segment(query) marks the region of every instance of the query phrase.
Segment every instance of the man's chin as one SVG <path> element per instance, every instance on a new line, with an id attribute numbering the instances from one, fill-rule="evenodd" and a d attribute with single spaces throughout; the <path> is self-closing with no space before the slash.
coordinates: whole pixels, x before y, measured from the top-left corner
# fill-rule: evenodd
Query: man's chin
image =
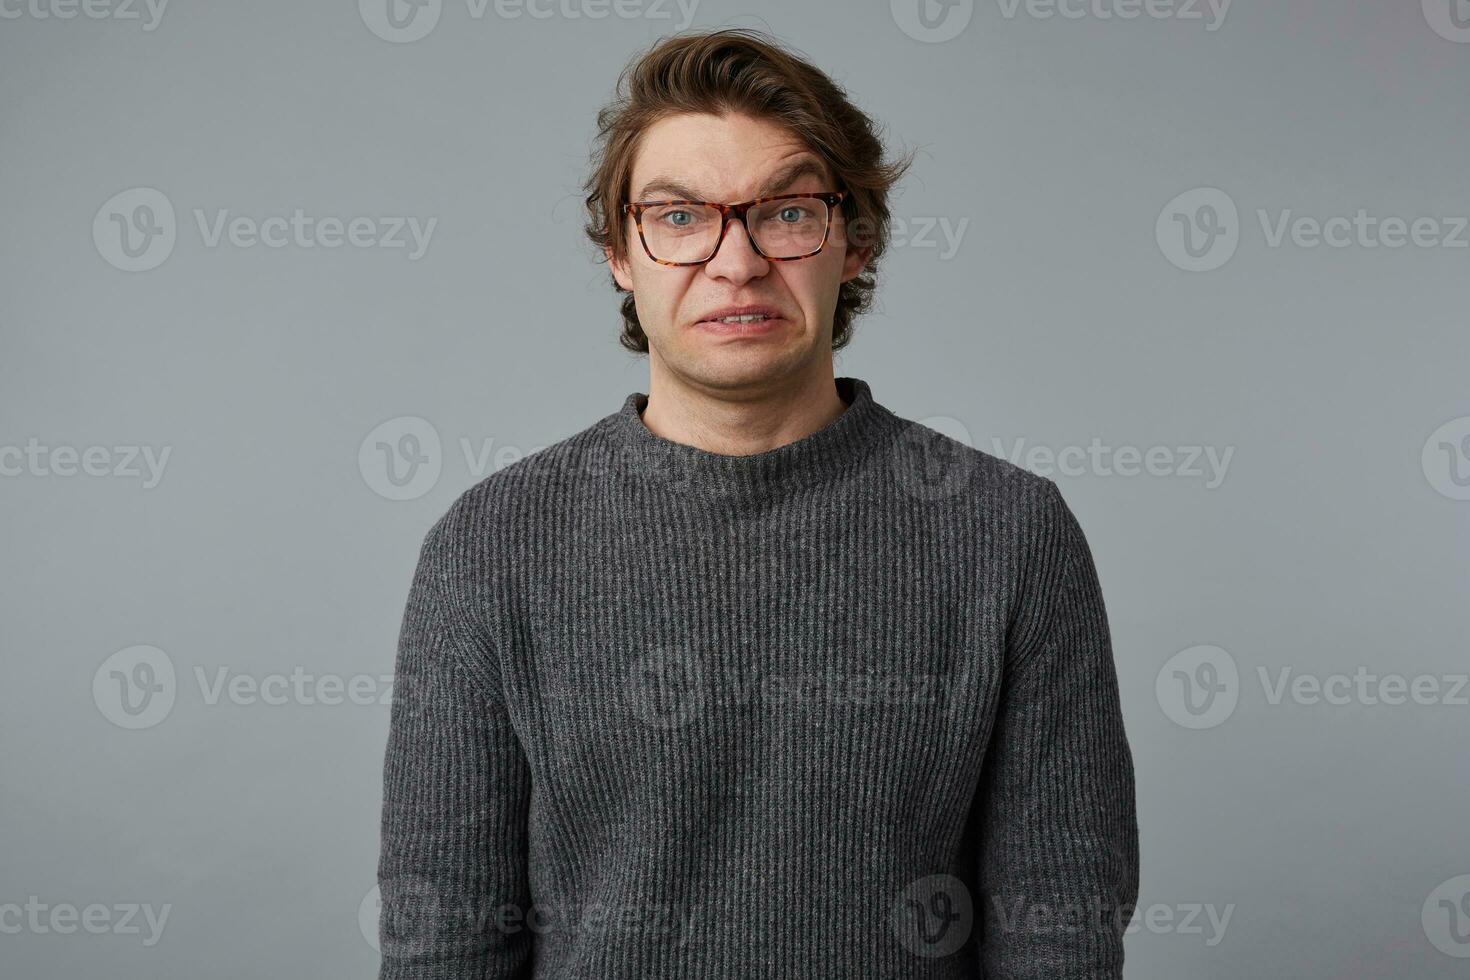
<path id="1" fill-rule="evenodd" d="M 788 346 L 737 344 L 694 345 L 694 349 L 681 349 L 673 359 L 665 358 L 665 363 L 671 371 L 693 384 L 711 389 L 734 390 L 768 385 L 776 380 L 799 374 L 809 358 L 799 351 Z"/>

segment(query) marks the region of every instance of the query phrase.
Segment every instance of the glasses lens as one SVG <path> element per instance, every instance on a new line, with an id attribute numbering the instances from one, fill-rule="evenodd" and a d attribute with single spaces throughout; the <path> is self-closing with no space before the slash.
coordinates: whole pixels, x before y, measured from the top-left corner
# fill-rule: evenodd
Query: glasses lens
<path id="1" fill-rule="evenodd" d="M 813 253 L 822 243 L 828 227 L 828 206 L 823 200 L 816 198 L 794 198 L 763 203 L 754 207 L 747 214 L 748 225 L 757 246 L 763 254 L 773 258 L 793 258 Z"/>
<path id="2" fill-rule="evenodd" d="M 695 262 L 707 259 L 719 236 L 721 217 L 719 210 L 702 205 L 672 204 L 647 208 L 642 215 L 642 231 L 650 252 L 659 260 L 674 262 Z"/>

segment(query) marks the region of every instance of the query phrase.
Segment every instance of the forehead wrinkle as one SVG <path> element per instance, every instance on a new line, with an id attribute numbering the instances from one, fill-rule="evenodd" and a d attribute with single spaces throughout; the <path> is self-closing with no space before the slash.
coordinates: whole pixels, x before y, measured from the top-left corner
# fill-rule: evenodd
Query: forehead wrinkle
<path id="1" fill-rule="evenodd" d="M 757 191 L 757 197 L 769 196 L 780 193 L 806 175 L 824 178 L 824 168 L 816 159 L 808 156 L 801 159 L 779 171 L 766 181 Z"/>
<path id="2" fill-rule="evenodd" d="M 755 197 L 765 197 L 779 194 L 804 176 L 825 177 L 825 169 L 816 158 L 808 156 L 782 168 L 765 180 L 756 192 Z M 675 177 L 659 175 L 652 178 L 645 184 L 635 200 L 645 200 L 655 193 L 662 192 L 681 199 L 702 201 L 710 199 Z"/>

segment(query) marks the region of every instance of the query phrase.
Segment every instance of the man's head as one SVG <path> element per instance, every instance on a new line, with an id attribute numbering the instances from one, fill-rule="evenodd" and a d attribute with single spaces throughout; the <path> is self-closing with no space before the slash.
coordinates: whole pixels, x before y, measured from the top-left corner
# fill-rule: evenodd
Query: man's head
<path id="1" fill-rule="evenodd" d="M 725 30 L 667 38 L 631 64 L 619 79 L 617 99 L 601 111 L 594 171 L 587 180 L 588 235 L 607 257 L 617 289 L 624 293 L 622 345 L 635 352 L 650 352 L 663 368 L 708 385 L 727 386 L 800 371 L 849 342 L 853 317 L 869 307 L 876 282 L 873 274 L 888 241 L 888 193 L 910 161 L 886 162 L 872 123 L 825 74 L 755 31 Z M 774 195 L 841 192 L 838 204 L 807 209 L 777 201 L 746 213 L 758 241 L 730 214 L 716 253 L 702 264 L 670 265 L 654 260 L 692 256 L 671 254 L 671 228 L 692 228 L 691 209 L 675 207 L 628 215 L 625 205 L 649 201 L 686 200 L 736 204 Z M 781 319 L 759 331 L 700 327 L 703 318 L 733 306 L 771 308 Z M 782 229 L 816 221 L 827 217 L 825 245 L 807 257 L 782 261 Z"/>

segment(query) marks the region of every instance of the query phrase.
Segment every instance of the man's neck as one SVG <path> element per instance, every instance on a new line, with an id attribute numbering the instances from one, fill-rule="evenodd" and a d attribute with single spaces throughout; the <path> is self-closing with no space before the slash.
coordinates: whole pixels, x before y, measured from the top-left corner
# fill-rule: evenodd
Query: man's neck
<path id="1" fill-rule="evenodd" d="M 648 403 L 642 414 L 643 425 L 660 437 L 723 455 L 742 456 L 763 452 L 796 441 L 827 426 L 848 408 L 837 392 L 832 365 L 829 359 L 822 368 L 796 380 L 785 378 L 772 382 L 738 388 L 716 388 L 688 383 L 663 371 L 651 371 Z"/>

